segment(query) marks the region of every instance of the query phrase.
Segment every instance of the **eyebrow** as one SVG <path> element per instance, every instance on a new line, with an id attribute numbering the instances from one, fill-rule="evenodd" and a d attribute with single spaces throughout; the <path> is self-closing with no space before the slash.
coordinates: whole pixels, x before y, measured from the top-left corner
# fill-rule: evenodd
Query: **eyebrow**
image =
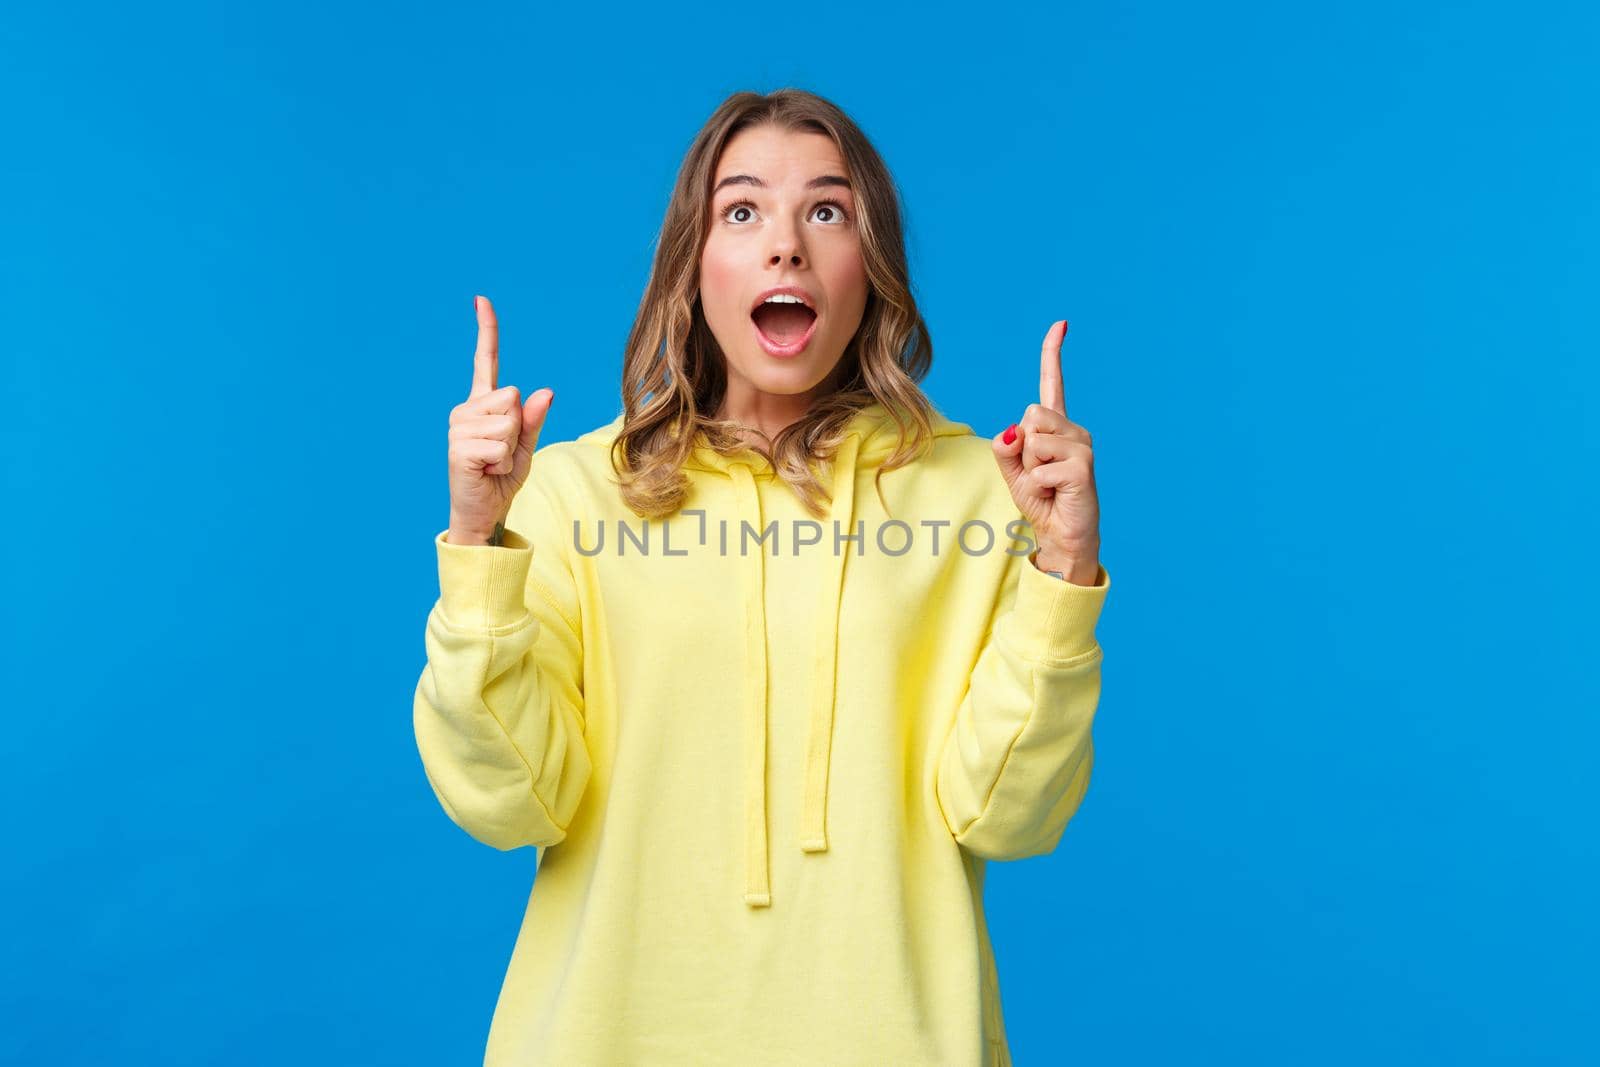
<path id="1" fill-rule="evenodd" d="M 767 188 L 767 183 L 757 177 L 746 174 L 735 174 L 723 178 L 712 190 L 713 195 L 724 187 L 737 184 L 750 185 L 761 188 Z M 853 191 L 850 181 L 844 176 L 830 174 L 816 177 L 807 182 L 805 188 L 809 189 L 836 186 Z"/>

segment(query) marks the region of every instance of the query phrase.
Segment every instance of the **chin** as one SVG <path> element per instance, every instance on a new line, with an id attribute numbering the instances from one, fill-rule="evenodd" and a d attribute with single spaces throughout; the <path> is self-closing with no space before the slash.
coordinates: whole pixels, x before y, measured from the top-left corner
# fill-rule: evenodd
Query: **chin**
<path id="1" fill-rule="evenodd" d="M 814 389 L 827 379 L 838 363 L 838 357 L 828 360 L 799 357 L 779 362 L 763 352 L 758 352 L 737 369 L 760 392 L 779 395 L 794 395 L 804 393 Z"/>

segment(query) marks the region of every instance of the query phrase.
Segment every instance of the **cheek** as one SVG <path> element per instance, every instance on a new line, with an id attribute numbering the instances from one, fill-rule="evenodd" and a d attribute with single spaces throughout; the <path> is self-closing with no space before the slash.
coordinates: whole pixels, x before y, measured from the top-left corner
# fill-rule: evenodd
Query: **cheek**
<path id="1" fill-rule="evenodd" d="M 733 258 L 714 239 L 707 242 L 702 252 L 700 272 L 701 300 L 708 317 L 720 320 L 732 316 L 737 310 L 738 297 L 741 291 L 741 273 Z"/>
<path id="2" fill-rule="evenodd" d="M 828 272 L 829 291 L 843 295 L 847 294 L 841 302 L 846 302 L 853 312 L 864 308 L 866 300 L 867 281 L 864 262 L 861 257 L 858 246 L 853 246 L 848 250 L 841 250 L 841 254 L 830 262 Z"/>

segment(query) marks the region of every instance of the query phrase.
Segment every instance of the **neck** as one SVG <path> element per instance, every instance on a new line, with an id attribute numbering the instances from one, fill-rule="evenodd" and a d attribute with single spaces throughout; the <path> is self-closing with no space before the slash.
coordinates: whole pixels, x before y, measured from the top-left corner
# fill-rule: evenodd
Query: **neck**
<path id="1" fill-rule="evenodd" d="M 784 429 L 802 417 L 809 405 L 797 406 L 791 403 L 778 403 L 772 401 L 792 401 L 791 397 L 764 397 L 761 401 L 744 404 L 724 402 L 716 413 L 716 418 L 737 422 L 744 428 L 748 443 L 763 439 L 769 443 Z"/>
<path id="2" fill-rule="evenodd" d="M 742 382 L 730 381 L 725 394 L 715 413 L 715 418 L 735 421 L 745 427 L 747 444 L 759 441 L 769 444 L 783 430 L 804 416 L 818 397 L 826 392 L 826 382 L 804 393 L 794 394 L 765 393 L 754 389 Z"/>

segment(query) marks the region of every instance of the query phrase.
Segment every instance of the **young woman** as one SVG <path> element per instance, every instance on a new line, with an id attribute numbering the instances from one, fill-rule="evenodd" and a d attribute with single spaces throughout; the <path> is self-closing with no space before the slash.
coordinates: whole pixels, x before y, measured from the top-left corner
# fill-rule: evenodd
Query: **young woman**
<path id="1" fill-rule="evenodd" d="M 553 393 L 497 385 L 497 317 L 488 299 L 475 298 L 479 337 L 471 393 L 449 419 L 450 526 L 435 537 L 441 593 L 426 622 L 426 665 L 415 693 L 414 732 L 430 786 L 450 818 L 476 839 L 500 849 L 537 846 L 537 875 L 488 1034 L 486 1064 L 1004 1064 L 1010 1062 L 983 903 L 984 862 L 1050 853 L 1088 788 L 1102 653 L 1093 633 L 1110 581 L 1100 561 L 1089 433 L 1067 418 L 1060 366 L 1064 321 L 1044 335 L 1038 400 L 991 440 L 937 412 L 917 385 L 931 364 L 931 342 L 911 295 L 896 191 L 883 161 L 843 111 L 809 92 L 730 96 L 701 129 L 681 168 L 624 361 L 621 413 L 607 425 L 534 451 Z"/>

